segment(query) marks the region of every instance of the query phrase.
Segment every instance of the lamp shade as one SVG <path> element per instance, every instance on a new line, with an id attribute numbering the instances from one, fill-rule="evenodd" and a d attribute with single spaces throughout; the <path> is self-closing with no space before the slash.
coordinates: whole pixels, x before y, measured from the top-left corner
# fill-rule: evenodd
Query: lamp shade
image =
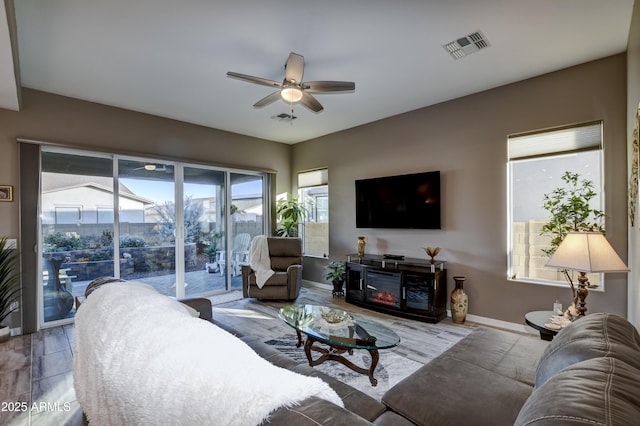
<path id="1" fill-rule="evenodd" d="M 629 270 L 611 246 L 605 236 L 599 232 L 569 232 L 546 264 L 545 266 L 590 273 L 593 272 L 625 272 Z"/>

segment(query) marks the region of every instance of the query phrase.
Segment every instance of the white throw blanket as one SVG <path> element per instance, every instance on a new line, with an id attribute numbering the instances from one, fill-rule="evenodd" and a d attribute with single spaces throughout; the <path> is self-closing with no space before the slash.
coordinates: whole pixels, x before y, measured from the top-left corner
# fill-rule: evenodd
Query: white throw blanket
<path id="1" fill-rule="evenodd" d="M 256 279 L 256 283 L 259 288 L 262 288 L 267 280 L 275 273 L 271 268 L 267 237 L 263 235 L 258 236 L 254 237 L 251 243 L 249 254 L 249 261 L 251 269 L 255 272 Z"/>
<path id="2" fill-rule="evenodd" d="M 191 316 L 181 303 L 160 294 L 147 284 L 128 282 L 107 284 L 94 291 L 80 307 L 75 319 L 75 351 L 73 359 L 73 376 L 77 398 L 90 422 L 97 425 L 251 425 L 260 423 L 279 407 L 295 405 L 307 397 L 316 396 L 343 406 L 341 399 L 327 384 L 318 378 L 308 377 L 277 367 L 260 357 L 242 341 L 211 323 Z"/>

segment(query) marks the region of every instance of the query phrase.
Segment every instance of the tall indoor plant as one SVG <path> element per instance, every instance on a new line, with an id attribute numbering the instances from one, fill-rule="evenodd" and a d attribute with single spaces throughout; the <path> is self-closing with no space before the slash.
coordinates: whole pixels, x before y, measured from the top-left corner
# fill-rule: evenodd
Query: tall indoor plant
<path id="1" fill-rule="evenodd" d="M 581 178 L 579 174 L 566 171 L 561 178 L 565 185 L 554 189 L 551 193 L 545 194 L 543 206 L 550 214 L 549 220 L 542 226 L 540 234 L 551 236 L 550 247 L 541 250 L 550 257 L 556 250 L 568 232 L 585 231 L 605 233 L 603 222 L 605 217 L 604 211 L 591 207 L 591 200 L 598 195 L 594 190 L 593 181 Z M 575 288 L 566 270 L 562 270 L 571 287 L 574 303 L 576 302 L 577 296 Z"/>
<path id="2" fill-rule="evenodd" d="M 299 227 L 307 213 L 307 210 L 302 202 L 300 202 L 297 196 L 287 193 L 285 198 L 278 200 L 276 210 L 277 224 L 276 235 L 284 237 L 297 237 Z"/>
<path id="3" fill-rule="evenodd" d="M 17 304 L 13 305 L 18 299 L 20 294 L 19 281 L 19 276 L 15 268 L 15 251 L 8 248 L 8 241 L 5 236 L 0 239 L 0 341 L 5 341 L 9 339 L 10 335 L 10 327 L 1 323 L 13 312 L 18 309 Z"/>

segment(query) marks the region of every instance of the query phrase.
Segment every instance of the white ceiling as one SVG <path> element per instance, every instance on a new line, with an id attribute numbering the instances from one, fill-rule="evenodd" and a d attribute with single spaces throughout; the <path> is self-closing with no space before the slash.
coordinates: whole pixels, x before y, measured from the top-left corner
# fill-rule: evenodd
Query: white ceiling
<path id="1" fill-rule="evenodd" d="M 634 0 L 398 0 L 394 1 L 354 0 L 236 0 L 232 1 L 172 0 L 14 0 L 17 26 L 20 80 L 25 87 L 120 107 L 274 141 L 296 143 L 466 95 L 625 51 Z M 292 51 L 305 56 L 304 80 L 353 80 L 357 86 L 354 93 L 316 95 L 326 109 L 316 114 L 299 105 L 292 106 L 297 117 L 292 123 L 272 118 L 292 108 L 280 100 L 259 110 L 251 106 L 274 89 L 226 77 L 227 70 L 282 81 L 287 56 Z M 6 72 L 11 50 L 5 19 L 0 19 L 0 107 L 17 109 L 17 93 L 12 72 Z M 483 32 L 491 46 L 456 61 L 441 46 L 479 30 Z"/>

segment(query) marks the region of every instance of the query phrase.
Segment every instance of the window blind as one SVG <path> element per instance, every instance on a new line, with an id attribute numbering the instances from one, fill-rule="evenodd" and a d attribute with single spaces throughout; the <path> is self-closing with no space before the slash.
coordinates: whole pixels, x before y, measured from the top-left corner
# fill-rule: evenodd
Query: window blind
<path id="1" fill-rule="evenodd" d="M 597 122 L 546 131 L 509 136 L 508 139 L 508 152 L 509 160 L 539 157 L 554 154 L 552 155 L 590 150 L 602 149 L 602 122 Z"/>
<path id="2" fill-rule="evenodd" d="M 313 186 L 328 185 L 328 169 L 319 169 L 303 172 L 298 173 L 298 188 L 313 187 Z"/>

